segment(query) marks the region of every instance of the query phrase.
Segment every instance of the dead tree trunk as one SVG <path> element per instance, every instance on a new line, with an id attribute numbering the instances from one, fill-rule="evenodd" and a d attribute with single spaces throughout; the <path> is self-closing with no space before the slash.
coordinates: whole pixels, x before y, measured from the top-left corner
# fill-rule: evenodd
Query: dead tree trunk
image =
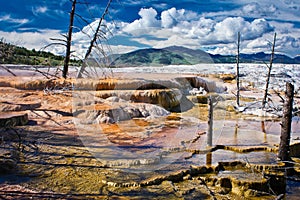
<path id="1" fill-rule="evenodd" d="M 210 96 L 208 99 L 208 126 L 207 143 L 207 147 L 212 147 L 212 143 L 213 131 L 213 106 L 214 108 L 213 102 L 213 98 Z"/>
<path id="2" fill-rule="evenodd" d="M 69 65 L 71 53 L 71 48 L 72 36 L 74 20 L 75 11 L 77 0 L 73 0 L 72 5 L 72 9 L 70 15 L 70 21 L 68 33 L 66 47 L 66 55 L 64 61 L 64 65 L 62 74 L 63 78 L 66 78 L 67 76 Z"/>
<path id="3" fill-rule="evenodd" d="M 112 1 L 113 0 L 109 0 L 105 9 L 105 10 L 100 19 L 97 27 L 94 33 L 94 35 L 91 41 L 88 49 L 85 55 L 84 60 L 88 60 L 87 59 L 90 55 L 92 52 L 92 50 L 95 46 L 95 44 L 98 38 L 99 38 L 99 34 L 102 23 L 105 17 L 108 12 L 108 10 Z M 79 70 L 78 75 L 77 73 L 77 78 L 82 78 L 82 73 L 84 72 L 85 68 L 86 67 L 84 63 L 83 63 Z"/>
<path id="4" fill-rule="evenodd" d="M 237 52 L 237 57 L 236 61 L 237 65 L 236 78 L 237 86 L 237 90 L 236 101 L 238 108 L 240 105 L 240 86 L 239 82 L 240 84 L 239 77 L 239 69 L 240 53 L 240 32 L 238 32 L 238 37 Z"/>
<path id="5" fill-rule="evenodd" d="M 275 53 L 275 48 L 276 36 L 276 32 L 274 35 L 274 40 L 272 46 L 272 51 L 270 60 L 270 64 L 269 66 L 267 65 L 269 70 L 268 71 L 267 79 L 266 82 L 266 86 L 264 96 L 262 103 L 262 107 L 265 108 L 265 105 L 267 101 L 268 91 L 268 90 L 270 79 L 272 67 L 273 62 Z"/>
<path id="6" fill-rule="evenodd" d="M 286 98 L 284 104 L 282 120 L 281 125 L 281 135 L 280 140 L 279 151 L 278 156 L 280 160 L 285 161 L 289 160 L 289 147 L 290 143 L 291 127 L 292 117 L 293 101 L 294 91 L 294 87 L 291 83 L 287 83 L 286 86 Z"/>
<path id="7" fill-rule="evenodd" d="M 212 164 L 212 152 L 208 152 L 206 155 L 206 164 L 207 166 L 211 166 Z"/>

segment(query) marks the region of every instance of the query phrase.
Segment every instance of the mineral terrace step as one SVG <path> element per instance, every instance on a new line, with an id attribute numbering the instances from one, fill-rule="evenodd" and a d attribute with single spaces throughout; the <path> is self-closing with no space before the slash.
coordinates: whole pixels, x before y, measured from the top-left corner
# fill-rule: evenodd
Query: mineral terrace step
<path id="1" fill-rule="evenodd" d="M 10 127 L 26 125 L 28 122 L 28 114 L 25 112 L 4 112 L 0 113 L 0 127 Z"/>
<path id="2" fill-rule="evenodd" d="M 14 102 L 0 101 L 0 112 L 9 112 L 18 111 L 33 110 L 37 108 L 41 107 L 41 102 L 28 102 L 24 103 Z"/>

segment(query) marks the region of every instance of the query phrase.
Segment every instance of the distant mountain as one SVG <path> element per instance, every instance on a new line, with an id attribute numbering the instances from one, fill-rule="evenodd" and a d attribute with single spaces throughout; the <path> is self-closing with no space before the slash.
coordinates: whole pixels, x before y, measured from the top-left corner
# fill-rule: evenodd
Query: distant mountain
<path id="1" fill-rule="evenodd" d="M 192 64 L 205 63 L 212 63 L 213 61 L 211 55 L 202 50 L 195 50 L 179 46 L 170 46 L 162 49 L 166 50 L 170 52 L 173 52 L 182 56 L 190 63 Z"/>
<path id="2" fill-rule="evenodd" d="M 111 64 L 111 66 L 119 67 L 134 66 L 151 66 L 174 65 L 190 65 L 200 63 L 212 63 L 213 61 L 210 55 L 201 50 L 195 50 L 183 47 L 175 46 L 165 48 L 161 49 L 155 49 L 153 48 L 137 50 L 129 53 L 123 54 L 116 58 Z"/>
<path id="3" fill-rule="evenodd" d="M 106 66 L 109 65 L 112 67 L 144 66 L 182 65 L 191 65 L 201 63 L 236 63 L 236 55 L 228 55 L 210 54 L 200 50 L 189 49 L 189 48 L 178 46 L 171 46 L 160 49 L 150 48 L 137 50 L 129 53 L 121 54 L 114 54 L 104 58 L 99 58 L 96 60 L 93 58 L 87 61 L 92 65 L 97 65 L 102 64 Z M 3 39 L 0 39 L 0 64 L 18 64 L 58 66 L 63 64 L 64 56 L 55 55 L 50 52 L 31 50 L 4 42 Z M 270 55 L 263 52 L 250 54 L 240 54 L 240 63 L 269 63 L 270 59 Z M 300 56 L 293 58 L 280 54 L 275 54 L 274 63 L 295 64 L 300 64 Z M 82 61 L 78 60 L 72 60 L 70 65 L 80 65 Z"/>
<path id="4" fill-rule="evenodd" d="M 141 66 L 151 66 L 174 65 L 189 65 L 201 63 L 236 63 L 236 55 L 216 55 L 207 53 L 201 50 L 195 50 L 183 47 L 177 46 L 171 46 L 161 49 L 155 49 L 153 48 L 137 50 L 129 53 L 119 55 L 111 63 L 112 67 Z M 263 52 L 252 54 L 240 54 L 240 63 L 262 63 L 264 62 L 269 63 L 270 59 L 270 55 Z M 280 54 L 275 54 L 274 59 L 274 63 L 295 64 L 300 64 L 300 56 L 293 58 Z"/>
<path id="5" fill-rule="evenodd" d="M 249 54 L 241 54 L 241 58 L 242 62 L 269 62 L 270 60 L 271 55 L 269 54 L 263 53 L 265 52 L 259 52 L 261 53 Z M 291 58 L 285 55 L 279 54 L 275 54 L 274 57 L 274 63 L 281 63 L 290 64 L 297 63 L 297 61 L 293 58 Z"/>
<path id="6" fill-rule="evenodd" d="M 123 67 L 130 66 L 146 66 L 173 65 L 188 65 L 192 64 L 182 55 L 179 54 L 175 52 L 169 51 L 165 49 L 157 49 L 152 48 L 148 49 L 143 49 L 121 55 L 114 60 L 111 64 L 111 66 Z"/>
<path id="7" fill-rule="evenodd" d="M 298 63 L 300 63 L 300 56 L 297 56 L 293 59 Z"/>

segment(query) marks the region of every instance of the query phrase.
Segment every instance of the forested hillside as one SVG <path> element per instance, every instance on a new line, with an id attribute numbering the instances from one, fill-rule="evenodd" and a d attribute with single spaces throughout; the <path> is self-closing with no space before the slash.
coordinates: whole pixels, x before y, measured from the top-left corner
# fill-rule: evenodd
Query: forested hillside
<path id="1" fill-rule="evenodd" d="M 0 64 L 16 64 L 37 65 L 56 66 L 64 64 L 63 63 L 64 58 L 63 56 L 55 55 L 49 52 L 43 51 L 38 51 L 34 49 L 30 50 L 26 49 L 26 48 L 7 43 L 2 39 L 0 39 Z M 72 59 L 72 64 L 77 64 L 81 61 L 73 60 Z"/>

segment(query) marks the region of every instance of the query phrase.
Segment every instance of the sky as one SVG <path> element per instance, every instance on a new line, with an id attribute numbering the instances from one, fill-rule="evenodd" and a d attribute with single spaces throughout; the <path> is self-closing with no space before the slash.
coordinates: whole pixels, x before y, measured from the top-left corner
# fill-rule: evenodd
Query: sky
<path id="1" fill-rule="evenodd" d="M 102 24 L 102 36 L 98 43 L 108 54 L 120 54 L 144 48 L 162 48 L 175 45 L 187 47 L 193 49 L 200 49 L 213 54 L 232 55 L 236 54 L 237 48 L 237 34 L 241 32 L 241 53 L 270 52 L 274 34 L 277 33 L 275 52 L 294 57 L 300 54 L 300 0 L 294 0 L 173 0 L 157 1 L 147 0 L 113 0 L 105 19 Z M 63 39 L 68 30 L 69 18 L 69 13 L 71 9 L 71 0 L 13 0 L 7 1 L 1 0 L 0 5 L 0 37 L 10 43 L 28 48 L 39 50 L 54 41 L 50 38 Z M 108 0 L 78 0 L 75 16 L 72 48 L 73 56 L 82 58 L 86 51 L 93 33 L 107 5 Z M 44 49 L 57 54 L 64 54 L 66 48 L 62 45 L 52 45 Z"/>

